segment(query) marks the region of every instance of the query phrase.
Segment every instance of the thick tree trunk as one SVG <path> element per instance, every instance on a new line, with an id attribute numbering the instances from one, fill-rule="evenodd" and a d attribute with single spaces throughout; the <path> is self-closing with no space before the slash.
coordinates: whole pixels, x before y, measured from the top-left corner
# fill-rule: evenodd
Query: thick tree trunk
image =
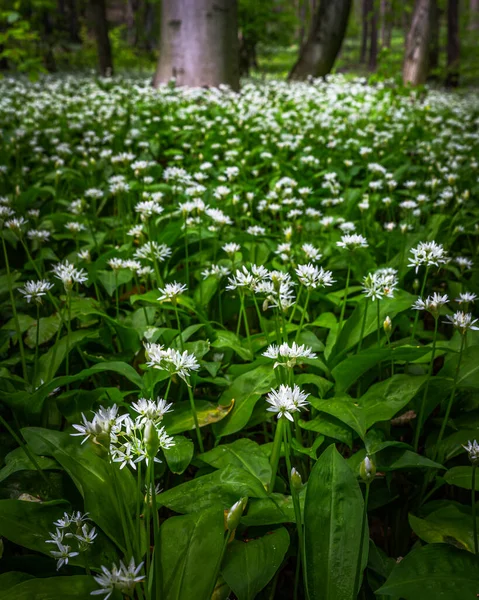
<path id="1" fill-rule="evenodd" d="M 341 46 L 347 26 L 351 5 L 351 0 L 336 0 L 332 2 L 328 0 L 321 0 L 318 11 L 313 17 L 310 32 L 307 40 L 302 49 L 298 60 L 291 71 L 288 78 L 292 80 L 302 80 L 310 76 L 324 76 L 330 72 Z"/>
<path id="2" fill-rule="evenodd" d="M 448 0 L 447 13 L 447 67 L 446 86 L 451 87 L 457 87 L 459 83 L 460 51 L 459 28 L 459 0 Z"/>
<path id="3" fill-rule="evenodd" d="M 111 76 L 113 73 L 113 64 L 111 48 L 108 30 L 108 25 L 106 13 L 106 5 L 105 0 L 90 0 L 90 16 L 95 35 L 97 47 L 99 72 L 101 76 Z"/>
<path id="4" fill-rule="evenodd" d="M 370 14 L 373 8 L 373 0 L 362 0 L 362 36 L 361 40 L 360 61 L 361 64 L 365 63 L 367 54 L 369 36 L 369 32 Z"/>
<path id="5" fill-rule="evenodd" d="M 418 85 L 425 83 L 428 74 L 429 52 L 429 45 L 431 30 L 431 8 L 432 0 L 417 0 L 410 28 L 407 36 L 405 58 L 403 68 L 403 80 L 405 84 Z"/>
<path id="6" fill-rule="evenodd" d="M 225 83 L 235 90 L 239 89 L 239 63 L 237 20 L 237 0 L 162 0 L 160 55 L 153 83 L 155 87 L 162 83 L 166 83 L 175 77 L 177 85 L 196 87 L 207 86 L 215 87 Z"/>
<path id="7" fill-rule="evenodd" d="M 377 19 L 378 17 L 376 8 L 372 11 L 370 21 L 370 27 L 371 31 L 370 42 L 369 57 L 368 66 L 370 71 L 375 71 L 377 67 L 378 43 L 378 34 Z"/>

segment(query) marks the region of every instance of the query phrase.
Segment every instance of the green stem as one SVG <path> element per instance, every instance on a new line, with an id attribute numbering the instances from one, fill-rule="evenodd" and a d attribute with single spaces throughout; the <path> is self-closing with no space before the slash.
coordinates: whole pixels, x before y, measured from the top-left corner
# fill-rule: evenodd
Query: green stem
<path id="1" fill-rule="evenodd" d="M 362 350 L 361 349 L 363 341 L 366 322 L 369 304 L 369 298 L 365 297 L 365 304 L 363 317 L 360 334 L 360 337 L 358 345 L 357 353 L 358 353 Z"/>
<path id="2" fill-rule="evenodd" d="M 153 458 L 151 458 L 149 468 L 151 464 L 150 470 L 151 484 L 152 510 L 153 529 L 154 551 L 155 560 L 156 562 L 156 557 L 159 550 L 159 535 L 158 516 L 158 512 L 156 502 L 156 490 L 155 486 L 154 463 Z M 153 596 L 155 599 L 159 597 L 158 594 L 158 586 L 159 582 L 158 573 L 156 569 L 154 569 L 154 582 L 153 589 L 154 591 Z"/>
<path id="3" fill-rule="evenodd" d="M 212 586 L 209 594 L 204 598 L 212 598 L 215 590 L 217 580 L 220 572 L 221 566 L 228 543 L 231 532 L 227 530 L 224 535 L 224 539 L 222 548 L 221 553 L 218 559 L 217 566 L 216 564 L 214 575 L 212 579 Z"/>
<path id="4" fill-rule="evenodd" d="M 194 399 L 192 390 L 191 385 L 189 381 L 187 381 L 188 394 L 191 408 L 193 415 L 197 438 L 200 451 L 202 454 L 204 451 L 204 447 L 198 420 Z"/>
<path id="5" fill-rule="evenodd" d="M 119 316 L 119 297 L 118 278 L 118 271 L 116 268 L 114 272 L 115 280 L 115 290 L 116 310 L 116 317 L 118 320 Z"/>
<path id="6" fill-rule="evenodd" d="M 177 305 L 176 300 L 174 300 L 174 307 L 176 318 L 177 325 L 178 329 L 179 340 L 180 344 L 180 348 L 182 352 L 184 351 L 184 347 L 181 329 L 181 325 L 178 308 Z"/>
<path id="7" fill-rule="evenodd" d="M 367 520 L 367 512 L 369 496 L 369 492 L 371 483 L 366 483 L 366 492 L 364 502 L 364 508 L 361 528 L 360 543 L 359 553 L 355 579 L 355 584 L 353 593 L 359 593 L 359 590 L 361 582 L 361 572 L 362 554 L 364 539 L 365 532 Z"/>
<path id="8" fill-rule="evenodd" d="M 7 280 L 14 322 L 20 352 L 23 376 L 24 380 L 28 385 L 28 374 L 27 370 L 23 340 L 18 319 L 11 278 L 11 274 L 6 246 L 4 237 L 2 234 L 2 243 L 7 274 Z"/>
<path id="9" fill-rule="evenodd" d="M 419 313 L 421 311 L 416 311 L 416 313 L 413 326 L 412 336 L 412 340 L 414 343 L 416 333 L 417 325 L 418 325 Z M 429 266 L 426 266 L 424 277 L 420 293 L 420 298 L 423 298 L 424 293 L 427 279 L 428 271 Z"/>
<path id="10" fill-rule="evenodd" d="M 414 448 L 417 453 L 419 440 L 423 424 L 426 400 L 427 396 L 433 368 L 435 357 L 437 337 L 438 325 L 438 315 L 435 318 L 435 324 L 433 341 L 432 348 L 431 358 L 428 370 L 428 374 L 420 407 L 416 428 L 414 442 Z"/>
<path id="11" fill-rule="evenodd" d="M 441 427 L 437 441 L 435 447 L 434 453 L 433 460 L 436 460 L 437 455 L 444 433 L 449 417 L 454 399 L 457 387 L 457 382 L 461 363 L 465 340 L 466 335 L 463 335 L 462 338 L 458 361 L 455 373 L 453 386 Z"/>
<path id="12" fill-rule="evenodd" d="M 348 296 L 350 278 L 351 270 L 351 266 L 352 265 L 348 264 L 347 276 L 346 281 L 344 297 L 341 309 L 340 318 L 338 329 L 338 337 L 341 332 L 347 302 Z"/>
<path id="13" fill-rule="evenodd" d="M 276 429 L 274 436 L 273 446 L 270 459 L 270 463 L 272 471 L 271 476 L 269 487 L 269 492 L 273 492 L 278 468 L 281 451 L 281 447 L 283 435 L 283 422 L 286 417 L 280 417 L 277 421 Z"/>
<path id="14" fill-rule="evenodd" d="M 184 215 L 184 237 L 185 259 L 185 264 L 186 284 L 189 289 L 190 284 L 189 269 L 189 257 L 188 248 L 187 229 L 187 225 L 186 212 Z"/>
<path id="15" fill-rule="evenodd" d="M 41 476 L 45 483 L 49 486 L 49 482 L 42 469 L 32 453 L 28 447 L 23 441 L 10 426 L 6 420 L 0 415 L 0 422 L 10 434 L 14 440 L 18 443 Z"/>
<path id="16" fill-rule="evenodd" d="M 33 384 L 36 385 L 36 379 L 38 367 L 39 344 L 40 322 L 40 307 L 38 303 L 36 305 L 36 341 L 35 348 L 34 367 Z"/>
<path id="17" fill-rule="evenodd" d="M 248 345 L 252 356 L 254 359 L 254 354 L 250 333 L 249 325 L 246 311 L 245 307 L 244 294 L 242 293 L 240 297 L 241 307 L 241 313 L 243 314 L 243 318 L 245 327 L 246 337 L 247 335 Z"/>
<path id="18" fill-rule="evenodd" d="M 477 525 L 476 516 L 475 487 L 475 479 L 477 466 L 475 464 L 472 468 L 472 479 L 471 483 L 472 487 L 471 492 L 471 502 L 473 526 L 474 550 L 474 552 L 477 556 L 478 552 L 478 540 Z"/>
<path id="19" fill-rule="evenodd" d="M 297 342 L 302 331 L 303 326 L 306 313 L 308 308 L 310 297 L 310 289 L 308 286 L 307 291 L 306 300 L 303 309 L 300 322 L 299 327 L 296 334 L 295 341 Z"/>
<path id="20" fill-rule="evenodd" d="M 66 354 L 65 358 L 66 362 L 66 375 L 69 376 L 69 359 L 70 347 L 71 325 L 71 292 L 70 289 L 67 293 L 67 331 L 66 350 Z"/>

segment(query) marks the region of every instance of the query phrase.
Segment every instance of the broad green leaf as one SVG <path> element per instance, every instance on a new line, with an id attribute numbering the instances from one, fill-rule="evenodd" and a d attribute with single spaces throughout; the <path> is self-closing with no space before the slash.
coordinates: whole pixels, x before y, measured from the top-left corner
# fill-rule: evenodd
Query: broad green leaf
<path id="1" fill-rule="evenodd" d="M 232 465 L 228 466 L 213 473 L 195 478 L 158 495 L 157 500 L 159 505 L 165 506 L 178 513 L 188 513 L 208 508 L 215 505 L 220 506 L 224 509 L 229 508 L 241 497 L 260 498 L 266 498 L 267 494 L 264 487 L 258 479 L 243 469 Z"/>
<path id="2" fill-rule="evenodd" d="M 203 307 L 208 306 L 212 299 L 214 295 L 217 291 L 219 286 L 219 279 L 214 276 L 210 276 L 205 279 L 199 282 L 194 291 L 194 300 L 196 304 Z"/>
<path id="3" fill-rule="evenodd" d="M 358 354 L 348 357 L 337 365 L 331 372 L 336 382 L 336 393 L 339 394 L 347 391 L 352 384 L 362 375 L 380 362 L 390 363 L 392 361 L 414 361 L 429 353 L 430 349 L 426 347 L 421 348 L 409 346 L 401 346 L 390 350 L 385 348 L 363 350 Z"/>
<path id="4" fill-rule="evenodd" d="M 99 457 L 92 444 L 81 444 L 80 440 L 67 434 L 41 428 L 25 428 L 22 432 L 29 445 L 36 453 L 53 456 L 68 473 L 71 477 L 84 499 L 85 510 L 104 532 L 121 548 L 125 549 L 125 540 L 120 517 L 119 498 L 125 503 L 126 509 L 133 513 L 136 506 L 137 491 L 135 482 L 130 472 L 126 469 L 120 470 L 117 464 L 109 464 L 106 458 Z"/>
<path id="5" fill-rule="evenodd" d="M 11 571 L 0 575 L 0 590 L 3 590 L 0 593 L 0 598 L 2 598 L 2 593 L 5 593 L 6 591 L 24 581 L 27 581 L 34 578 L 32 575 L 26 573 L 15 571 Z"/>
<path id="6" fill-rule="evenodd" d="M 310 600 L 352 600 L 356 598 L 355 579 L 360 550 L 360 543 L 364 503 L 362 493 L 357 480 L 351 469 L 332 444 L 323 453 L 313 467 L 308 483 L 304 511 L 305 533 L 305 559 L 307 586 Z M 363 543 L 363 560 L 367 561 L 367 545 Z M 365 541 L 369 538 L 367 526 L 365 532 Z"/>
<path id="7" fill-rule="evenodd" d="M 448 506 L 443 506 L 427 515 L 424 519 L 419 518 L 411 514 L 409 516 L 409 522 L 414 532 L 423 540 L 428 543 L 447 543 L 464 550 L 474 553 L 473 524 L 470 509 L 457 504 L 450 503 Z"/>
<path id="8" fill-rule="evenodd" d="M 112 271 L 97 271 L 97 278 L 102 284 L 105 289 L 110 297 L 114 294 L 116 289 L 122 285 L 128 283 L 132 280 L 133 276 L 132 272 L 130 270 L 122 269 L 116 272 Z"/>
<path id="9" fill-rule="evenodd" d="M 459 388 L 470 389 L 479 389 L 479 345 L 473 345 L 464 349 L 460 367 L 457 385 Z M 446 362 L 439 374 L 440 376 L 445 377 L 454 378 L 459 356 L 455 355 L 450 357 Z"/>
<path id="10" fill-rule="evenodd" d="M 233 350 L 242 359 L 246 361 L 251 361 L 253 358 L 249 349 L 243 347 L 242 343 L 235 333 L 231 331 L 225 330 L 215 330 L 216 338 L 211 345 L 214 348 L 229 348 Z"/>
<path id="11" fill-rule="evenodd" d="M 36 578 L 21 582 L 0 595 L 0 600 L 87 600 L 91 598 L 90 593 L 99 587 L 91 576 L 74 575 L 49 578 Z"/>
<path id="12" fill-rule="evenodd" d="M 0 471 L 0 482 L 8 477 L 15 472 L 27 470 L 36 470 L 36 466 L 31 461 L 23 449 L 20 447 L 7 454 L 5 458 L 5 466 Z M 37 456 L 35 460 L 41 469 L 60 469 L 59 464 L 54 460 L 48 457 Z"/>
<path id="13" fill-rule="evenodd" d="M 166 520 L 160 528 L 159 553 L 156 557 L 158 563 L 159 582 L 162 600 L 209 600 L 215 582 L 214 578 L 217 564 L 220 559 L 224 540 L 224 518 L 222 508 L 217 506 L 209 509 L 194 512 L 188 515 L 172 517 Z"/>
<path id="14" fill-rule="evenodd" d="M 301 386 L 308 384 L 314 385 L 318 390 L 320 398 L 324 397 L 330 389 L 335 385 L 330 381 L 320 376 L 313 374 L 303 373 L 295 377 L 295 383 Z"/>
<path id="15" fill-rule="evenodd" d="M 313 406 L 318 410 L 331 415 L 345 423 L 360 435 L 364 439 L 368 428 L 378 422 L 392 419 L 398 411 L 405 407 L 415 396 L 425 381 L 427 376 L 396 375 L 384 381 L 374 385 L 360 398 L 356 400 L 346 396 L 340 396 L 327 400 L 310 399 Z"/>
<path id="16" fill-rule="evenodd" d="M 400 470 L 400 469 L 421 468 L 444 469 L 446 468 L 444 466 L 410 450 L 391 446 L 380 451 L 377 456 L 377 464 L 379 469 L 386 472 Z"/>
<path id="17" fill-rule="evenodd" d="M 454 485 L 461 488 L 472 490 L 472 478 L 473 466 L 458 466 L 450 469 L 445 473 L 444 478 L 449 485 Z M 476 471 L 475 486 L 476 491 L 479 491 L 479 476 Z"/>
<path id="18" fill-rule="evenodd" d="M 216 468 L 223 468 L 230 464 L 244 469 L 256 477 L 265 485 L 269 483 L 271 476 L 271 469 L 269 461 L 259 445 L 251 440 L 243 438 L 229 444 L 220 445 L 213 449 L 198 456 L 204 462 Z"/>
<path id="19" fill-rule="evenodd" d="M 220 404 L 225 405 L 229 405 L 233 399 L 235 403 L 233 411 L 220 423 L 214 426 L 214 432 L 217 437 L 226 436 L 241 430 L 246 425 L 250 418 L 256 403 L 261 396 L 270 391 L 276 381 L 274 372 L 270 365 L 261 365 L 256 368 L 245 373 L 237 377 L 229 388 L 224 391 L 220 399 Z"/>
<path id="20" fill-rule="evenodd" d="M 182 436 L 174 436 L 174 446 L 163 450 L 169 469 L 176 474 L 182 474 L 190 464 L 194 454 L 194 445 L 192 441 Z"/>
<path id="21" fill-rule="evenodd" d="M 299 419 L 299 424 L 301 428 L 323 434 L 323 435 L 340 441 L 351 447 L 352 447 L 353 436 L 351 428 L 346 425 L 338 419 L 328 414 L 324 413 L 323 414 L 309 421 Z"/>
<path id="22" fill-rule="evenodd" d="M 175 402 L 173 411 L 164 415 L 163 424 L 170 435 L 173 435 L 195 429 L 194 416 L 189 401 Z M 195 400 L 195 405 L 199 426 L 204 427 L 211 424 L 216 423 L 224 419 L 233 408 L 234 403 L 227 405 L 215 404 L 202 400 Z"/>
<path id="23" fill-rule="evenodd" d="M 248 509 L 241 519 L 241 523 L 247 526 L 259 526 L 286 523 L 295 523 L 295 518 L 294 507 L 292 497 L 278 493 L 274 493 L 265 498 L 258 499 L 256 498 L 250 498 L 248 504 Z M 305 488 L 301 492 L 300 500 L 302 499 L 304 505 Z"/>
<path id="24" fill-rule="evenodd" d="M 225 580 L 239 600 L 253 600 L 260 591 L 267 585 L 281 565 L 289 545 L 289 535 L 286 529 L 282 527 L 258 539 L 246 542 L 234 541 L 229 544 L 223 561 L 221 572 Z"/>
<path id="25" fill-rule="evenodd" d="M 375 594 L 408 600 L 464 600 L 469 599 L 474 600 L 478 592 L 479 586 L 479 559 L 468 552 L 457 549 L 445 544 L 432 544 L 414 550 L 395 566 L 386 582 Z"/>
<path id="26" fill-rule="evenodd" d="M 40 318 L 39 337 L 38 341 L 40 346 L 41 345 L 52 339 L 57 332 L 61 324 L 61 320 L 58 314 L 55 314 L 50 316 Z M 36 321 L 28 330 L 25 340 L 26 345 L 34 349 L 36 345 L 37 327 Z"/>

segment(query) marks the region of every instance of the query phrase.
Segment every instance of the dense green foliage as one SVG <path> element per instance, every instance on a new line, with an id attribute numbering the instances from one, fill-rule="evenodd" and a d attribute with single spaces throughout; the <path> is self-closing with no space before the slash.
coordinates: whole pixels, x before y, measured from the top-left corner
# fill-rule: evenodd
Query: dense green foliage
<path id="1" fill-rule="evenodd" d="M 2 542 L 0 600 L 87 598 L 93 592 L 143 599 L 298 598 L 341 600 L 357 598 L 473 599 L 479 590 L 476 501 L 479 417 L 479 334 L 473 317 L 477 295 L 479 106 L 475 97 L 405 89 L 388 82 L 374 86 L 338 76 L 306 84 L 246 84 L 238 95 L 225 90 L 153 89 L 140 79 L 43 78 L 34 84 L 6 78 L 0 85 L 0 215 L 2 242 L 0 357 L 1 470 L 0 531 Z"/>

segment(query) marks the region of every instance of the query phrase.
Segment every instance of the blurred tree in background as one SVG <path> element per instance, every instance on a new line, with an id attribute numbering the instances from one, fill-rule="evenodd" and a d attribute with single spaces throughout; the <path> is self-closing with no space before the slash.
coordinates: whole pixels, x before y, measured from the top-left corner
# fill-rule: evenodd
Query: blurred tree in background
<path id="1" fill-rule="evenodd" d="M 316 76 L 335 71 L 367 76 L 373 79 L 392 78 L 418 84 L 426 81 L 453 86 L 477 85 L 479 78 L 478 32 L 479 28 L 479 0 L 358 0 L 331 2 L 315 0 L 232 0 L 237 16 L 219 43 L 215 34 L 209 34 L 203 43 L 206 55 L 219 52 L 234 58 L 228 69 L 239 69 L 240 75 L 254 77 L 285 76 Z M 156 0 L 0 0 L 0 71 L 10 73 L 26 73 L 33 77 L 43 72 L 97 70 L 102 77 L 123 71 L 134 71 L 142 75 L 152 74 L 165 48 L 166 27 L 162 26 L 162 14 L 173 5 L 189 14 L 188 1 Z M 202 6 L 206 14 L 214 12 L 214 2 L 210 0 L 191 0 L 191 6 Z M 332 12 L 336 15 L 347 13 L 347 18 L 337 21 L 339 29 L 329 27 Z M 216 65 L 224 73 L 223 61 L 218 58 Z M 228 83 L 229 77 L 221 74 L 220 80 Z M 185 44 L 178 35 L 177 48 Z M 216 78 L 201 84 L 210 85 Z M 186 22 L 187 13 L 179 19 Z"/>

